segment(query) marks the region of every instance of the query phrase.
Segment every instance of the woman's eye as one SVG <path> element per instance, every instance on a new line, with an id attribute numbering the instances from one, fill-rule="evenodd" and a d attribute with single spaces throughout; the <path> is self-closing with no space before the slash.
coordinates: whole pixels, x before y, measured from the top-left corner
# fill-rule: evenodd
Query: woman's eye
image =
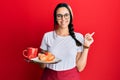
<path id="1" fill-rule="evenodd" d="M 59 15 L 58 13 L 57 17 L 61 17 L 60 13 Z"/>
<path id="2" fill-rule="evenodd" d="M 69 14 L 65 14 L 64 17 L 67 18 L 69 17 Z"/>

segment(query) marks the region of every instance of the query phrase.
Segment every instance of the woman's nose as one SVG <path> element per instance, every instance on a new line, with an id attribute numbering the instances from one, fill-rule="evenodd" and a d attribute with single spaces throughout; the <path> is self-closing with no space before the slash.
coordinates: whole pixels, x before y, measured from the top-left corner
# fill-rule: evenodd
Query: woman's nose
<path id="1" fill-rule="evenodd" d="M 65 20 L 65 17 L 63 16 L 60 18 L 63 20 Z"/>

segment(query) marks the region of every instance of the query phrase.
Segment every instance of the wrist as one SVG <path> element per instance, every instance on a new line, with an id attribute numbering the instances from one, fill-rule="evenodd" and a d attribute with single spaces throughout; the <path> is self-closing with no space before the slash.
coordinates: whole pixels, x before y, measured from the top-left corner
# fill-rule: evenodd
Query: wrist
<path id="1" fill-rule="evenodd" d="M 89 46 L 83 45 L 84 50 L 85 49 L 89 49 L 91 47 Z"/>

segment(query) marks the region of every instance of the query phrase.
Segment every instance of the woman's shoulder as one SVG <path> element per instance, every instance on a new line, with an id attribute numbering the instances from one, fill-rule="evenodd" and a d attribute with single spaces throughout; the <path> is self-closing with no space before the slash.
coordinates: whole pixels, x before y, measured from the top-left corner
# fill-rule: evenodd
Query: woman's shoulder
<path id="1" fill-rule="evenodd" d="M 78 40 L 83 43 L 84 42 L 84 38 L 83 34 L 79 33 L 80 32 L 75 32 L 75 35 Z"/>
<path id="2" fill-rule="evenodd" d="M 75 36 L 78 37 L 83 37 L 83 34 L 79 32 L 75 32 Z"/>
<path id="3" fill-rule="evenodd" d="M 54 32 L 55 31 L 47 31 L 49 32 L 45 32 L 44 35 L 45 36 L 52 36 Z"/>
<path id="4" fill-rule="evenodd" d="M 53 34 L 54 31 L 49 31 L 44 33 L 47 35 L 52 34 Z"/>

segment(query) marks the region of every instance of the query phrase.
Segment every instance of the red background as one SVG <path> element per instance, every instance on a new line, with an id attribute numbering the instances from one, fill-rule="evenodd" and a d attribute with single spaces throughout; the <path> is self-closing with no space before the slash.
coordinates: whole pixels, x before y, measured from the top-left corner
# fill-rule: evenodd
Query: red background
<path id="1" fill-rule="evenodd" d="M 93 37 L 94 37 L 95 41 L 92 45 L 89 52 L 88 60 L 87 65 L 84 71 L 80 73 L 81 79 L 82 80 L 120 80 L 120 64 L 119 60 L 120 56 L 119 50 L 120 45 L 119 38 L 119 33 L 118 33 L 120 25 L 120 1 L 118 0 L 65 0 L 60 0 L 62 1 L 56 0 L 42 0 L 44 1 L 36 0 L 5 0 L 1 2 L 0 3 L 0 55 L 0 80 L 40 80 L 40 78 L 42 71 L 39 66 L 38 64 L 28 63 L 24 61 L 24 57 L 22 55 L 22 51 L 28 47 L 39 47 L 44 33 L 48 31 L 53 30 L 53 11 L 57 3 L 62 2 L 66 2 L 70 4 L 73 10 L 74 16 L 74 25 L 75 31 L 77 31 L 83 34 L 83 35 L 88 32 L 92 33 L 94 30 L 95 34 Z"/>

